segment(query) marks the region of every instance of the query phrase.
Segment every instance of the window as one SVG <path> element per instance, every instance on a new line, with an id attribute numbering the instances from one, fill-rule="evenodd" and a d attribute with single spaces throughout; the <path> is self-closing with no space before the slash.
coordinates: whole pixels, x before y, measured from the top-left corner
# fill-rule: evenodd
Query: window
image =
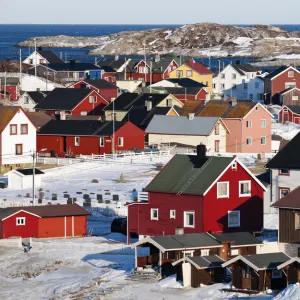
<path id="1" fill-rule="evenodd" d="M 246 138 L 246 145 L 252 145 L 252 139 L 253 138 L 250 137 Z"/>
<path id="2" fill-rule="evenodd" d="M 158 209 L 156 208 L 151 208 L 151 215 L 150 216 L 151 220 L 158 220 Z"/>
<path id="3" fill-rule="evenodd" d="M 33 64 L 33 59 L 29 59 L 29 64 Z"/>
<path id="4" fill-rule="evenodd" d="M 257 93 L 257 100 L 264 100 L 263 97 L 263 93 Z"/>
<path id="5" fill-rule="evenodd" d="M 146 67 L 139 67 L 139 73 L 143 74 L 147 74 L 148 72 L 148 68 Z"/>
<path id="6" fill-rule="evenodd" d="M 231 252 L 231 256 L 238 256 L 239 254 L 239 249 L 232 249 Z"/>
<path id="7" fill-rule="evenodd" d="M 99 142 L 100 140 L 100 147 L 104 147 L 105 140 L 104 137 L 100 137 Z"/>
<path id="8" fill-rule="evenodd" d="M 244 83 L 244 88 L 245 90 L 248 89 L 248 83 Z"/>
<path id="9" fill-rule="evenodd" d="M 75 146 L 80 146 L 80 137 L 75 137 Z"/>
<path id="10" fill-rule="evenodd" d="M 188 77 L 192 77 L 193 76 L 193 72 L 190 70 L 186 71 L 187 78 Z"/>
<path id="11" fill-rule="evenodd" d="M 290 175 L 290 170 L 285 168 L 283 169 L 279 169 L 279 175 L 283 175 L 288 176 Z"/>
<path id="12" fill-rule="evenodd" d="M 232 85 L 232 90 L 236 90 L 236 85 L 234 85 L 236 84 Z"/>
<path id="13" fill-rule="evenodd" d="M 201 251 L 201 256 L 209 256 L 209 249 L 204 249 L 202 250 Z"/>
<path id="14" fill-rule="evenodd" d="M 291 78 L 295 77 L 294 76 L 294 71 L 289 71 L 288 73 L 288 77 Z"/>
<path id="15" fill-rule="evenodd" d="M 261 122 L 261 128 L 266 128 L 266 119 L 262 119 Z"/>
<path id="16" fill-rule="evenodd" d="M 289 88 L 294 87 L 296 86 L 296 82 L 285 82 L 285 89 Z"/>
<path id="17" fill-rule="evenodd" d="M 251 100 L 253 100 L 253 94 L 249 94 L 250 101 Z"/>
<path id="18" fill-rule="evenodd" d="M 170 219 L 175 219 L 176 217 L 176 211 L 174 210 L 170 210 Z"/>
<path id="19" fill-rule="evenodd" d="M 213 151 L 217 153 L 220 152 L 220 141 L 219 140 L 215 140 L 215 146 L 214 144 L 215 148 L 214 150 L 216 151 Z"/>
<path id="20" fill-rule="evenodd" d="M 183 76 L 183 71 L 179 70 L 178 72 L 177 70 L 177 77 L 179 78 Z"/>
<path id="21" fill-rule="evenodd" d="M 184 251 L 184 256 L 187 257 L 193 257 L 193 252 L 195 251 Z"/>
<path id="22" fill-rule="evenodd" d="M 213 84 L 213 89 L 216 89 L 216 84 Z"/>
<path id="23" fill-rule="evenodd" d="M 274 279 L 278 278 L 276 279 L 282 278 L 282 270 L 272 270 L 272 278 Z"/>
<path id="24" fill-rule="evenodd" d="M 296 212 L 295 217 L 295 229 L 300 229 L 300 214 L 297 214 Z"/>
<path id="25" fill-rule="evenodd" d="M 234 170 L 237 170 L 237 163 L 236 162 L 232 163 L 232 164 L 231 168 Z"/>
<path id="26" fill-rule="evenodd" d="M 220 123 L 216 124 L 215 129 L 215 135 L 219 135 L 219 124 Z"/>
<path id="27" fill-rule="evenodd" d="M 298 101 L 298 96 L 292 96 L 292 101 Z"/>
<path id="28" fill-rule="evenodd" d="M 21 135 L 25 135 L 28 134 L 28 124 L 21 124 Z"/>
<path id="29" fill-rule="evenodd" d="M 194 218 L 195 212 L 186 212 L 185 210 L 184 215 L 184 227 L 187 227 L 194 228 L 195 224 L 194 223 Z"/>
<path id="30" fill-rule="evenodd" d="M 229 211 L 228 214 L 228 227 L 239 227 L 240 225 L 240 211 Z"/>
<path id="31" fill-rule="evenodd" d="M 279 188 L 279 199 L 280 199 L 284 197 L 289 194 L 290 190 L 289 188 Z"/>
<path id="32" fill-rule="evenodd" d="M 15 147 L 15 151 L 16 155 L 22 155 L 23 153 L 23 148 L 22 144 L 16 144 Z"/>
<path id="33" fill-rule="evenodd" d="M 247 196 L 251 196 L 251 181 L 239 181 L 239 196 L 242 197 Z"/>
<path id="34" fill-rule="evenodd" d="M 236 79 L 236 74 L 232 74 L 232 79 Z"/>
<path id="35" fill-rule="evenodd" d="M 225 74 L 221 74 L 221 79 L 225 79 Z"/>
<path id="36" fill-rule="evenodd" d="M 263 136 L 261 138 L 261 145 L 266 145 L 266 138 L 267 137 Z"/>
<path id="37" fill-rule="evenodd" d="M 124 143 L 124 138 L 123 137 L 119 137 L 118 140 L 118 145 L 119 147 L 123 147 Z"/>
<path id="38" fill-rule="evenodd" d="M 14 125 L 10 125 L 10 135 L 17 135 L 17 125 L 13 124 Z"/>
<path id="39" fill-rule="evenodd" d="M 218 182 L 217 185 L 217 198 L 228 198 L 229 196 L 229 182 Z"/>
<path id="40" fill-rule="evenodd" d="M 86 116 L 87 115 L 87 111 L 82 111 L 79 113 L 83 116 Z"/>
<path id="41" fill-rule="evenodd" d="M 259 82 L 255 82 L 255 88 L 258 89 L 260 88 L 260 86 Z"/>
<path id="42" fill-rule="evenodd" d="M 172 107 L 172 99 L 167 99 L 166 101 L 167 107 Z"/>
<path id="43" fill-rule="evenodd" d="M 22 218 L 16 218 L 16 225 L 19 226 L 24 226 L 25 224 L 25 217 L 20 217 Z"/>
<path id="44" fill-rule="evenodd" d="M 89 96 L 89 103 L 97 103 L 97 99 L 96 96 Z"/>
<path id="45" fill-rule="evenodd" d="M 225 89 L 225 84 L 221 84 L 221 89 Z"/>
<path id="46" fill-rule="evenodd" d="M 26 96 L 24 98 L 24 104 L 29 104 L 29 98 L 30 97 Z"/>
<path id="47" fill-rule="evenodd" d="M 246 121 L 246 128 L 252 128 L 252 121 Z"/>
<path id="48" fill-rule="evenodd" d="M 244 265 L 243 270 L 243 274 L 244 278 L 250 278 L 250 267 L 248 265 Z"/>

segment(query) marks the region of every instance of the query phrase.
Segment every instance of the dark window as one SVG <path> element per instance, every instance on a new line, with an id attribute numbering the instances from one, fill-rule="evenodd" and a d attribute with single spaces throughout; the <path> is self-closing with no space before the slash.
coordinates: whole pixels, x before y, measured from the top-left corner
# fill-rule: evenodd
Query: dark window
<path id="1" fill-rule="evenodd" d="M 16 155 L 22 155 L 23 153 L 22 144 L 17 144 L 15 145 Z"/>
<path id="2" fill-rule="evenodd" d="M 291 170 L 284 168 L 286 169 L 280 169 L 279 172 L 280 175 L 289 175 L 290 171 Z"/>

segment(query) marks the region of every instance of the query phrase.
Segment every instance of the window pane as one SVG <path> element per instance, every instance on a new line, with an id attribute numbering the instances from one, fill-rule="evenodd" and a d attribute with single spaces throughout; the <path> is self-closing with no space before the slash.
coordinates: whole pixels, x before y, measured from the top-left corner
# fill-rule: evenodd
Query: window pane
<path id="1" fill-rule="evenodd" d="M 249 183 L 241 183 L 241 194 L 249 194 L 250 192 L 250 190 Z"/>
<path id="2" fill-rule="evenodd" d="M 193 225 L 194 223 L 194 218 L 193 214 L 188 214 L 188 225 Z"/>
<path id="3" fill-rule="evenodd" d="M 227 183 L 218 183 L 218 195 L 221 196 L 226 196 L 227 194 L 228 187 Z"/>

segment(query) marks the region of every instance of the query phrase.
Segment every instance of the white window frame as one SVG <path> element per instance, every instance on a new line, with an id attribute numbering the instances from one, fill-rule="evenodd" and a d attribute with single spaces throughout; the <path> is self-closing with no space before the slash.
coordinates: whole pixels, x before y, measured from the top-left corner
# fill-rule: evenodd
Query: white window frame
<path id="1" fill-rule="evenodd" d="M 229 198 L 229 181 L 225 181 L 221 182 L 217 182 L 217 199 L 222 198 Z M 219 185 L 221 184 L 227 184 L 227 194 L 225 195 L 219 195 Z"/>
<path id="2" fill-rule="evenodd" d="M 186 211 L 182 212 L 184 213 L 184 227 L 187 228 L 195 228 L 195 211 Z M 193 225 L 187 224 L 187 215 L 189 214 L 193 214 Z"/>
<path id="3" fill-rule="evenodd" d="M 189 77 L 193 77 L 193 71 L 191 70 L 187 70 L 186 72 L 186 76 Z"/>
<path id="4" fill-rule="evenodd" d="M 251 146 L 252 144 L 252 137 L 247 137 L 246 140 L 246 146 Z M 247 143 L 248 138 L 250 141 L 250 143 Z"/>
<path id="5" fill-rule="evenodd" d="M 209 256 L 209 254 L 210 250 L 208 249 L 201 249 L 200 252 L 201 250 L 200 254 L 201 252 L 200 256 Z"/>
<path id="6" fill-rule="evenodd" d="M 288 71 L 288 77 L 290 78 L 294 78 L 294 71 Z"/>
<path id="7" fill-rule="evenodd" d="M 232 170 L 237 170 L 237 162 L 232 163 L 232 167 L 231 165 Z"/>
<path id="8" fill-rule="evenodd" d="M 89 96 L 89 103 L 97 103 L 97 99 L 96 96 Z"/>
<path id="9" fill-rule="evenodd" d="M 105 141 L 104 137 L 100 137 L 99 139 L 99 143 L 100 147 L 104 147 L 105 145 Z"/>
<path id="10" fill-rule="evenodd" d="M 159 214 L 158 208 L 151 208 L 150 215 L 150 219 L 153 220 L 158 220 L 159 215 L 158 212 Z M 154 217 L 153 214 L 156 210 L 157 213 L 157 217 Z"/>
<path id="11" fill-rule="evenodd" d="M 274 269 L 276 270 L 272 270 L 272 279 L 278 279 L 282 278 L 282 270 L 278 270 Z"/>
<path id="12" fill-rule="evenodd" d="M 248 120 L 247 122 L 246 120 L 246 128 L 252 128 L 252 120 Z M 249 123 L 250 126 L 248 126 Z"/>
<path id="13" fill-rule="evenodd" d="M 176 210 L 170 210 L 170 219 L 176 219 Z"/>
<path id="14" fill-rule="evenodd" d="M 292 97 L 292 101 L 298 101 L 299 99 L 300 98 L 296 95 L 293 95 Z"/>
<path id="15" fill-rule="evenodd" d="M 76 147 L 80 146 L 80 137 L 76 136 L 74 137 L 75 141 L 75 145 Z"/>
<path id="16" fill-rule="evenodd" d="M 193 257 L 194 251 L 195 250 L 190 250 L 192 251 L 184 251 L 184 257 L 189 257 Z M 187 256 L 187 254 L 191 254 L 189 255 Z"/>
<path id="17" fill-rule="evenodd" d="M 172 107 L 173 103 L 172 99 L 166 99 L 167 108 L 168 107 Z"/>
<path id="18" fill-rule="evenodd" d="M 239 210 L 236 210 L 232 211 L 228 211 L 228 228 L 240 227 L 240 212 Z M 234 212 L 237 212 L 238 214 L 238 223 L 233 225 L 230 224 L 229 219 L 230 214 Z"/>
<path id="19" fill-rule="evenodd" d="M 123 147 L 124 145 L 124 138 L 122 137 L 118 137 L 118 145 L 119 147 Z"/>
<path id="20" fill-rule="evenodd" d="M 261 145 L 266 145 L 266 136 L 262 136 L 261 139 Z M 263 139 L 264 137 L 264 143 L 262 143 Z"/>
<path id="21" fill-rule="evenodd" d="M 26 222 L 26 218 L 24 217 L 18 217 L 20 218 L 16 218 L 16 226 L 25 226 Z M 20 220 L 20 224 L 19 222 Z"/>
<path id="22" fill-rule="evenodd" d="M 239 181 L 239 197 L 247 197 L 251 196 L 251 180 L 247 180 L 243 181 Z M 249 187 L 250 193 L 246 194 L 242 194 L 241 191 L 241 184 L 244 184 L 247 183 L 249 184 Z"/>
<path id="23" fill-rule="evenodd" d="M 239 249 L 231 249 L 230 255 L 233 256 L 238 256 L 239 254 Z"/>
<path id="24" fill-rule="evenodd" d="M 85 116 L 87 115 L 87 111 L 82 111 L 81 110 L 80 115 Z"/>
<path id="25" fill-rule="evenodd" d="M 261 128 L 266 128 L 267 123 L 266 119 L 261 119 Z M 263 124 L 264 124 L 264 125 L 263 126 Z"/>

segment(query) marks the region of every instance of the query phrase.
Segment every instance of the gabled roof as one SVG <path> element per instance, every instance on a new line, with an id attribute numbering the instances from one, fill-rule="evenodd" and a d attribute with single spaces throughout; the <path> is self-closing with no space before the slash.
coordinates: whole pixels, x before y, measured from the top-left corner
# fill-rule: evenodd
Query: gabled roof
<path id="1" fill-rule="evenodd" d="M 257 175 L 256 176 L 259 181 L 263 183 L 262 184 L 267 187 L 268 186 L 271 184 L 271 172 L 270 170 L 266 170 L 264 173 Z"/>
<path id="2" fill-rule="evenodd" d="M 4 130 L 10 121 L 14 116 L 21 108 L 22 107 L 14 106 L 0 106 L 0 133 Z"/>
<path id="3" fill-rule="evenodd" d="M 147 127 L 145 131 L 146 133 L 159 134 L 189 135 L 208 136 L 210 135 L 214 127 L 219 120 L 219 118 L 215 117 L 194 117 L 191 121 L 188 117 L 182 116 L 177 117 L 162 115 L 155 115 Z"/>
<path id="4" fill-rule="evenodd" d="M 60 217 L 69 216 L 86 216 L 91 214 L 82 207 L 76 204 L 66 204 L 64 205 L 48 205 L 40 206 L 18 207 L 10 207 L 8 210 L 7 208 L 1 209 L 0 207 L 0 219 L 3 220 L 19 212 L 20 211 L 24 211 L 37 216 L 41 218 Z"/>
<path id="5" fill-rule="evenodd" d="M 204 248 L 217 247 L 221 247 L 220 243 L 219 243 L 213 238 L 209 235 L 205 233 L 191 233 L 193 234 L 173 235 L 167 235 L 151 237 L 148 237 L 132 245 L 132 247 L 140 246 L 147 243 L 153 244 L 163 252 L 173 250 L 197 249 Z"/>
<path id="6" fill-rule="evenodd" d="M 46 96 L 49 95 L 50 91 L 28 91 L 27 93 L 29 96 L 36 104 L 40 102 L 45 99 Z"/>
<path id="7" fill-rule="evenodd" d="M 288 266 L 296 262 L 296 263 L 300 264 L 300 259 L 299 257 L 296 257 L 292 258 L 284 263 L 278 266 L 277 267 L 278 270 L 280 270 L 287 266 Z"/>
<path id="8" fill-rule="evenodd" d="M 27 112 L 27 114 L 32 121 L 36 126 L 38 128 L 42 127 L 43 126 L 51 120 L 53 119 L 52 117 L 47 114 L 43 112 Z"/>
<path id="9" fill-rule="evenodd" d="M 206 191 L 229 165 L 234 161 L 234 157 L 218 157 L 220 156 L 200 158 L 196 155 L 182 155 L 176 154 L 171 160 L 148 185 L 145 190 L 148 192 L 155 192 L 179 194 L 199 195 L 203 195 Z"/>
<path id="10" fill-rule="evenodd" d="M 247 75 L 244 73 L 252 72 L 254 72 L 252 73 L 259 71 L 256 68 L 249 64 L 231 64 L 231 67 L 235 69 L 240 75 Z"/>
<path id="11" fill-rule="evenodd" d="M 16 172 L 24 176 L 31 176 L 33 175 L 33 169 L 31 168 L 27 168 L 23 169 L 17 169 L 10 171 L 11 172 Z M 34 170 L 35 170 L 34 174 L 36 175 L 40 175 L 45 174 L 44 172 L 36 168 Z M 10 173 L 9 172 L 7 173 L 6 174 Z"/>
<path id="12" fill-rule="evenodd" d="M 101 68 L 91 63 L 80 63 L 74 62 L 76 63 L 54 63 L 48 64 L 48 66 L 47 67 L 55 71 L 82 71 L 82 72 L 90 70 L 101 70 Z"/>
<path id="13" fill-rule="evenodd" d="M 93 79 L 95 80 L 89 79 L 82 80 L 82 81 L 99 89 L 118 89 L 118 87 L 107 81 L 102 79 Z"/>
<path id="14" fill-rule="evenodd" d="M 173 58 L 162 58 L 158 61 L 153 61 L 153 60 L 149 62 L 149 63 L 152 68 L 152 73 L 155 74 L 161 74 L 165 72 L 168 67 L 172 62 L 173 61 L 175 61 L 176 64 L 179 65 Z M 148 61 L 147 62 L 148 64 Z"/>
<path id="15" fill-rule="evenodd" d="M 120 60 L 110 59 L 105 59 L 101 61 L 96 62 L 98 63 L 96 64 L 101 67 L 102 70 L 102 67 L 108 67 L 108 66 L 115 70 L 116 71 L 123 66 L 126 62 L 126 60 L 122 60 L 118 59 Z"/>
<path id="16" fill-rule="evenodd" d="M 168 93 L 168 94 L 179 95 L 197 95 L 202 89 L 202 87 L 190 87 L 186 88 L 178 87 L 152 87 L 152 90 L 162 91 Z"/>
<path id="17" fill-rule="evenodd" d="M 188 262 L 194 265 L 197 269 L 220 268 L 222 267 L 222 265 L 225 261 L 217 255 L 212 255 L 208 256 L 201 256 L 185 257 L 179 260 L 172 263 L 173 267 L 174 266 L 183 261 Z"/>
<path id="18" fill-rule="evenodd" d="M 289 92 L 291 92 L 295 90 L 300 91 L 300 89 L 296 87 L 290 87 L 286 89 L 278 93 L 278 94 L 283 95 Z"/>
<path id="19" fill-rule="evenodd" d="M 52 120 L 42 127 L 38 133 L 38 135 L 48 135 L 81 136 L 111 136 L 113 133 L 113 122 L 111 121 L 104 122 L 87 120 Z M 122 127 L 125 123 L 118 121 L 114 121 L 115 132 Z"/>
<path id="20" fill-rule="evenodd" d="M 233 119 L 239 118 L 237 119 L 244 118 L 256 105 L 260 105 L 258 103 L 251 101 L 238 101 L 236 105 L 235 106 L 231 106 L 224 114 L 223 117 L 226 118 L 235 118 Z"/>
<path id="21" fill-rule="evenodd" d="M 97 121 L 102 120 L 102 117 L 98 115 L 72 115 L 67 119 L 70 120 L 92 120 L 94 121 L 99 120 Z"/>
<path id="22" fill-rule="evenodd" d="M 281 110 L 285 108 L 285 107 L 287 108 L 292 112 L 298 114 L 300 114 L 300 106 L 294 105 L 284 105 Z"/>
<path id="23" fill-rule="evenodd" d="M 39 103 L 35 106 L 35 109 L 50 110 L 71 110 L 73 109 L 84 99 L 93 91 L 89 89 L 82 89 L 60 88 L 55 88 L 52 92 L 48 94 L 48 96 L 44 98 L 44 100 Z"/>
<path id="24" fill-rule="evenodd" d="M 253 254 L 253 255 L 238 256 L 222 264 L 223 267 L 227 267 L 231 265 L 233 263 L 237 261 L 241 260 L 255 270 L 258 271 L 262 270 L 277 269 L 277 266 L 281 265 L 282 263 L 286 262 L 291 258 L 285 254 L 281 252 L 277 253 Z"/>
<path id="25" fill-rule="evenodd" d="M 211 100 L 204 106 L 202 106 L 202 110 L 197 114 L 197 116 L 210 117 L 223 117 L 226 113 L 231 107 L 231 105 L 227 102 L 220 100 Z"/>
<path id="26" fill-rule="evenodd" d="M 218 242 L 222 243 L 227 242 L 231 242 L 232 247 L 248 246 L 252 246 L 262 244 L 262 242 L 256 238 L 251 234 L 248 232 L 236 232 L 232 233 L 228 233 L 212 234 L 212 235 Z"/>
<path id="27" fill-rule="evenodd" d="M 300 169 L 300 154 L 299 156 L 300 150 L 300 132 L 291 140 L 273 157 L 266 165 L 267 168 L 274 169 L 280 169 L 284 168 L 291 169 Z"/>
<path id="28" fill-rule="evenodd" d="M 296 72 L 298 73 L 300 72 L 296 69 L 290 66 L 282 66 L 280 67 L 264 77 L 265 79 L 269 79 L 272 80 L 279 75 L 289 69 L 291 69 Z"/>
<path id="29" fill-rule="evenodd" d="M 53 52 L 52 51 L 38 50 L 37 52 L 44 58 L 48 61 L 49 64 L 64 63 L 62 64 L 66 63 L 57 55 Z"/>
<path id="30" fill-rule="evenodd" d="M 195 71 L 200 74 L 206 75 L 209 74 L 213 75 L 214 73 L 206 67 L 203 63 L 197 62 L 196 62 L 192 59 L 190 59 L 188 63 L 184 64 L 188 66 Z"/>
<path id="31" fill-rule="evenodd" d="M 204 102 L 203 101 L 195 100 L 186 100 L 182 108 L 180 109 L 179 114 L 181 116 L 188 116 L 189 113 L 194 113 L 196 117 L 199 113 L 203 108 L 204 106 Z"/>
<path id="32" fill-rule="evenodd" d="M 114 73 L 117 71 L 115 69 L 110 66 L 101 66 L 101 70 L 105 71 L 104 72 L 110 73 Z"/>
<path id="33" fill-rule="evenodd" d="M 174 84 L 178 84 L 179 87 L 187 88 L 196 87 L 202 88 L 204 87 L 208 87 L 205 84 L 198 82 L 189 78 L 167 78 L 162 81 L 166 80 Z"/>
<path id="34" fill-rule="evenodd" d="M 273 204 L 272 203 L 272 207 L 280 208 L 299 209 L 300 209 L 300 186 L 297 187 L 297 188 L 293 190 L 285 196 Z"/>

